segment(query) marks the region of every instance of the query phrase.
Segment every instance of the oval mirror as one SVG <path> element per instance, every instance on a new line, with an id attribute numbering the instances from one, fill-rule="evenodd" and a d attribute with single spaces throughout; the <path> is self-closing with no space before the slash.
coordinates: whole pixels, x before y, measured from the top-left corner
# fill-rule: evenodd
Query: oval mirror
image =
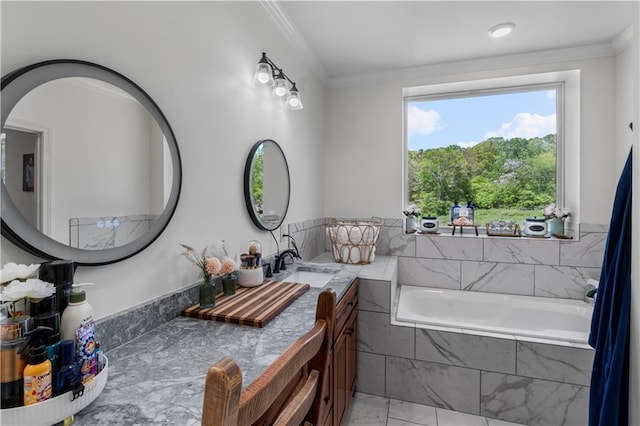
<path id="1" fill-rule="evenodd" d="M 167 226 L 176 208 L 181 188 L 181 160 L 174 133 L 159 107 L 140 87 L 119 73 L 99 65 L 79 60 L 52 60 L 24 67 L 3 76 L 1 84 L 1 145 L 2 235 L 24 250 L 47 259 L 69 259 L 81 265 L 96 265 L 112 263 L 129 257 L 141 251 L 154 241 Z"/>
<path id="2" fill-rule="evenodd" d="M 244 175 L 244 194 L 246 206 L 250 216 L 255 225 L 261 230 L 272 231 L 280 227 L 286 215 L 288 209 L 290 196 L 290 180 L 288 166 L 285 156 L 280 146 L 274 140 L 266 139 L 255 143 L 247 158 Z"/>

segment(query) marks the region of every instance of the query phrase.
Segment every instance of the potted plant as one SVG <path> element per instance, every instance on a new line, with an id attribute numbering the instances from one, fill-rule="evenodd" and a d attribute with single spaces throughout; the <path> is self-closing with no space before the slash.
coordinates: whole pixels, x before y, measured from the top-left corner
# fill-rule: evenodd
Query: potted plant
<path id="1" fill-rule="evenodd" d="M 416 218 L 419 218 L 421 214 L 420 209 L 416 204 L 411 204 L 402 212 L 405 216 L 404 224 L 405 226 L 405 233 L 410 233 L 415 232 L 417 228 L 416 225 Z"/>
<path id="2" fill-rule="evenodd" d="M 570 216 L 570 211 L 565 208 L 559 208 L 553 203 L 544 208 L 544 214 L 545 218 L 549 221 L 549 234 L 564 235 L 565 231 L 565 219 Z"/>

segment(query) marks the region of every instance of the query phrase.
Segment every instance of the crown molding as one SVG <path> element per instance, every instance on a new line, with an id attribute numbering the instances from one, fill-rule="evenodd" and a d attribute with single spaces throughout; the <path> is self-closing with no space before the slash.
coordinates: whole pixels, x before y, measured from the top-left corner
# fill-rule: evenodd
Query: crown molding
<path id="1" fill-rule="evenodd" d="M 280 7 L 277 0 L 260 0 L 259 2 L 280 31 L 293 46 L 297 52 L 303 59 L 312 73 L 322 82 L 326 85 L 331 80 L 326 70 L 304 38 L 286 14 Z"/>
<path id="2" fill-rule="evenodd" d="M 329 79 L 328 87 L 336 87 L 376 83 L 381 83 L 400 80 L 421 79 L 451 74 L 458 74 L 524 66 L 528 66 L 610 56 L 614 56 L 615 52 L 611 42 L 591 45 L 526 53 L 449 62 L 373 73 L 353 75 Z"/>
<path id="3" fill-rule="evenodd" d="M 621 53 L 628 48 L 633 44 L 633 26 L 629 26 L 611 42 L 613 48 L 616 54 L 620 54 Z"/>

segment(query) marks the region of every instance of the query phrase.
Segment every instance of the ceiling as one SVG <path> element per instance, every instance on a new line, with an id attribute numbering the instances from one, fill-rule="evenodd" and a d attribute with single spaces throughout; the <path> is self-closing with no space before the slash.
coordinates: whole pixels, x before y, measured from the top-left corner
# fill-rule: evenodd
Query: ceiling
<path id="1" fill-rule="evenodd" d="M 387 1 L 277 1 L 279 10 L 293 35 L 300 38 L 298 45 L 306 46 L 325 80 L 352 78 L 357 76 L 459 61 L 550 50 L 554 49 L 610 43 L 633 24 L 633 13 L 638 14 L 638 1 L 501 1 L 497 2 L 475 1 Z M 514 32 L 503 38 L 495 39 L 488 36 L 487 29 L 504 22 L 513 22 L 516 26 Z"/>

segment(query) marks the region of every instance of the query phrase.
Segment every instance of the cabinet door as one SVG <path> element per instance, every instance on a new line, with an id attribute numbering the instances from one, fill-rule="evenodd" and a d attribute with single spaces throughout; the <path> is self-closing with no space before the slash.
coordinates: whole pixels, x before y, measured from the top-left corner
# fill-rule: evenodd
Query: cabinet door
<path id="1" fill-rule="evenodd" d="M 346 387 L 348 391 L 347 398 L 347 408 L 355 391 L 355 389 L 357 374 L 357 341 L 358 311 L 356 308 L 351 314 L 345 329 L 346 339 Z"/>
<path id="2" fill-rule="evenodd" d="M 347 376 L 346 372 L 347 366 L 347 335 L 342 331 L 335 342 L 334 349 L 333 368 L 334 374 L 333 379 L 334 392 L 333 399 L 334 421 L 334 425 L 339 425 L 346 409 L 347 399 L 349 395 L 349 391 L 347 385 Z"/>

